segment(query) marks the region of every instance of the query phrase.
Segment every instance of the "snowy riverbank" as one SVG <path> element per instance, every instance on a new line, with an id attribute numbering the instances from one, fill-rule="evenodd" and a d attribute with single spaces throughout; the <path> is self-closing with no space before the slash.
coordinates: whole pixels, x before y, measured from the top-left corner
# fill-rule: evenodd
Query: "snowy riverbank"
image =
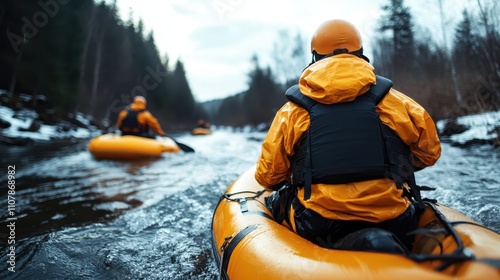
<path id="1" fill-rule="evenodd" d="M 58 122 L 50 125 L 42 122 L 36 111 L 27 108 L 16 111 L 8 107 L 0 105 L 0 144 L 9 145 L 26 145 L 35 141 L 45 141 L 71 139 L 80 138 L 80 139 L 93 137 L 102 133 L 96 125 L 93 125 L 91 121 L 83 115 L 69 116 L 64 120 L 58 120 Z M 462 117 L 455 120 L 440 120 L 436 124 L 442 140 L 456 146 L 466 146 L 474 144 L 482 144 L 500 146 L 500 111 Z"/>

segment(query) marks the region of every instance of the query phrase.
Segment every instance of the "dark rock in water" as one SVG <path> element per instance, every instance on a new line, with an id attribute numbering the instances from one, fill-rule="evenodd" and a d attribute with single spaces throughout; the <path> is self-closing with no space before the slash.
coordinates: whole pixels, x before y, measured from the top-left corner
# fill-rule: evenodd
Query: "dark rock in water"
<path id="1" fill-rule="evenodd" d="M 11 123 L 0 118 L 0 129 L 2 129 L 9 128 L 11 125 Z"/>
<path id="2" fill-rule="evenodd" d="M 37 120 L 33 120 L 28 128 L 19 128 L 19 131 L 38 132 L 39 131 L 41 126 L 41 122 Z"/>
<path id="3" fill-rule="evenodd" d="M 11 146 L 23 146 L 28 145 L 34 143 L 34 140 L 30 139 L 31 138 L 15 137 L 11 137 L 0 135 L 0 144 Z"/>
<path id="4" fill-rule="evenodd" d="M 59 121 L 59 120 L 55 115 L 55 113 L 50 110 L 44 110 L 46 111 L 38 112 L 38 119 L 43 123 L 47 125 L 56 125 Z"/>
<path id="5" fill-rule="evenodd" d="M 62 133 L 66 133 L 72 131 L 76 131 L 78 127 L 70 123 L 66 122 L 60 122 L 56 127 L 56 131 Z"/>
<path id="6" fill-rule="evenodd" d="M 498 138 L 493 141 L 493 145 L 496 149 L 496 147 L 500 147 L 500 137 Z"/>
<path id="7" fill-rule="evenodd" d="M 456 147 L 465 148 L 470 147 L 476 145 L 494 145 L 494 141 L 489 139 L 471 139 L 464 142 L 452 142 L 450 143 L 451 145 Z"/>
<path id="8" fill-rule="evenodd" d="M 82 128 L 88 128 L 88 126 L 80 121 L 81 120 L 78 120 L 74 114 L 68 114 L 64 120 L 75 126 Z"/>
<path id="9" fill-rule="evenodd" d="M 496 147 L 500 147 L 500 126 L 494 129 L 494 133 L 495 131 L 497 136 L 493 141 L 493 146 Z"/>
<path id="10" fill-rule="evenodd" d="M 456 119 L 452 120 L 448 120 L 445 125 L 445 126 L 441 132 L 441 135 L 445 136 L 449 136 L 462 133 L 466 131 L 467 131 L 468 128 L 466 126 L 459 124 L 458 123 Z"/>

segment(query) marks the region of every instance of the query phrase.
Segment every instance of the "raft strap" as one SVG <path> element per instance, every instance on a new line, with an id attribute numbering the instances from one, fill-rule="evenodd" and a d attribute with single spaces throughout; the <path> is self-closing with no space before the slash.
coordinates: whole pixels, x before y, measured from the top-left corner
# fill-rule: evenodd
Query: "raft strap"
<path id="1" fill-rule="evenodd" d="M 232 253 L 241 240 L 245 237 L 251 232 L 258 228 L 257 224 L 251 225 L 241 231 L 232 238 L 232 236 L 226 237 L 225 241 L 221 247 L 221 260 L 219 270 L 221 278 L 222 275 L 226 279 L 228 279 L 227 270 L 230 258 Z"/>
<path id="2" fill-rule="evenodd" d="M 266 213 L 261 211 L 255 211 L 249 210 L 251 211 L 248 211 L 242 214 L 252 215 L 256 215 L 261 216 L 265 218 L 270 219 L 270 220 L 275 221 L 273 217 L 272 217 Z"/>
<path id="3" fill-rule="evenodd" d="M 221 246 L 220 251 L 221 249 L 221 258 L 219 264 L 219 279 L 221 279 L 222 275 L 222 269 L 224 258 L 225 253 L 225 249 L 227 246 L 229 242 L 233 237 L 232 235 L 227 237 L 226 237 L 222 245 Z"/>

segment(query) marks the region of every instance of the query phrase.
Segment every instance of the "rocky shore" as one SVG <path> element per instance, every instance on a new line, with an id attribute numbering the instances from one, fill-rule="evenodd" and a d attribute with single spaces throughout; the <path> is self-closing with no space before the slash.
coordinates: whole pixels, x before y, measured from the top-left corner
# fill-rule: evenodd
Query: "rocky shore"
<path id="1" fill-rule="evenodd" d="M 6 91 L 0 91 L 0 144 L 20 146 L 29 145 L 38 141 L 48 141 L 81 138 L 88 138 L 107 130 L 109 127 L 96 122 L 89 116 L 84 116 L 80 114 L 69 114 L 63 117 L 57 116 L 53 110 L 45 108 L 45 96 L 41 95 L 34 96 L 25 94 L 19 94 L 15 95 L 11 94 Z"/>
<path id="2" fill-rule="evenodd" d="M 12 94 L 0 89 L 0 144 L 21 146 L 30 144 L 36 141 L 71 140 L 77 138 L 89 138 L 112 130 L 112 123 L 98 123 L 90 116 L 85 116 L 81 114 L 72 114 L 62 117 L 57 117 L 54 112 L 45 106 L 45 96 L 41 95 Z M 468 116 L 447 120 L 441 120 L 436 123 L 442 141 L 447 142 L 454 146 L 467 147 L 473 145 L 491 145 L 495 147 L 500 146 L 500 111 L 496 111 Z"/>

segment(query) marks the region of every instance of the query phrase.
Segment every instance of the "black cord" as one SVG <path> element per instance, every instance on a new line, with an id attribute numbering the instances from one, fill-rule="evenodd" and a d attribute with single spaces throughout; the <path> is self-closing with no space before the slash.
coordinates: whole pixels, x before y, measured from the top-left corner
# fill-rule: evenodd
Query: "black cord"
<path id="1" fill-rule="evenodd" d="M 445 262 L 437 267 L 435 271 L 441 271 L 445 269 L 454 263 L 474 259 L 474 256 L 471 254 L 466 254 L 464 248 L 463 243 L 460 237 L 453 227 L 453 225 L 461 223 L 468 223 L 464 221 L 458 222 L 451 222 L 447 221 L 443 214 L 439 211 L 433 203 L 426 202 L 427 205 L 432 208 L 436 216 L 439 220 L 444 226 L 446 231 L 452 236 L 456 243 L 457 247 L 452 253 L 448 254 L 442 254 L 443 250 L 441 241 L 438 241 L 438 245 L 440 246 L 441 254 L 437 255 L 432 255 L 412 254 L 408 257 L 418 262 L 428 261 L 435 260 L 441 260 Z M 432 233 L 439 233 L 439 230 L 435 230 L 429 229 L 426 235 Z M 411 234 L 419 233 L 420 230 L 416 230 Z"/>

